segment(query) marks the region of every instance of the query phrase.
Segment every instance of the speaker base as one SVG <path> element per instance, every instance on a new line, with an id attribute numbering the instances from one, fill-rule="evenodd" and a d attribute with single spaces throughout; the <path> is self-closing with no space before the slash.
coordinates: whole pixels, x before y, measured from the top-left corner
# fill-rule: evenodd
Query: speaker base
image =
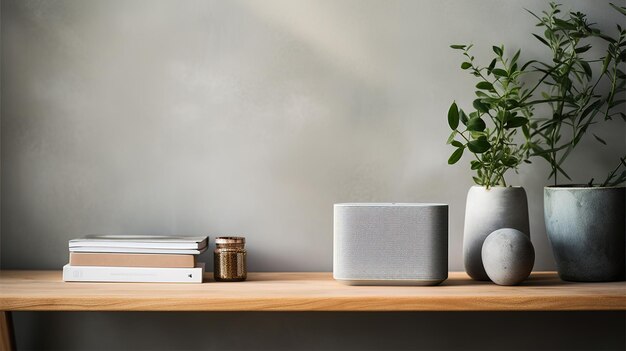
<path id="1" fill-rule="evenodd" d="M 438 279 L 347 279 L 333 278 L 337 281 L 343 284 L 354 286 L 432 286 L 440 284 L 448 278 Z"/>

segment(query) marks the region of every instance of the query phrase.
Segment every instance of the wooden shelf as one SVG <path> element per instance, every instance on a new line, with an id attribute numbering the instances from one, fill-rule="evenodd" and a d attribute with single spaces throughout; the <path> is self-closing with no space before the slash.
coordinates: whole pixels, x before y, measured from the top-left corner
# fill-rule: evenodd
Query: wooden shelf
<path id="1" fill-rule="evenodd" d="M 554 272 L 536 272 L 522 285 L 514 287 L 498 286 L 492 283 L 471 281 L 464 273 L 453 272 L 441 286 L 421 287 L 375 286 L 348 286 L 335 281 L 330 273 L 250 273 L 248 281 L 236 283 L 217 283 L 209 280 L 207 274 L 204 284 L 105 283 L 64 283 L 60 271 L 0 271 L 0 311 L 540 311 L 595 310 L 626 310 L 626 282 L 598 283 L 573 283 L 560 281 Z"/>

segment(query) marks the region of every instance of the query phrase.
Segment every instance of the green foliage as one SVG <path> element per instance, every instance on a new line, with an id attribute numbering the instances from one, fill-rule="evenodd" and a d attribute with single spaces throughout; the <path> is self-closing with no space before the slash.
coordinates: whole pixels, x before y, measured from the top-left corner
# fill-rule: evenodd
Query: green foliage
<path id="1" fill-rule="evenodd" d="M 527 161 L 529 150 L 527 142 L 519 145 L 514 141 L 520 129 L 527 135 L 529 119 L 532 115 L 532 106 L 525 102 L 530 98 L 532 91 L 525 90 L 520 80 L 526 66 L 519 67 L 518 62 L 521 51 L 517 51 L 511 59 L 506 59 L 504 46 L 494 46 L 492 49 L 495 55 L 488 66 L 479 66 L 470 52 L 472 45 L 451 45 L 452 49 L 461 50 L 464 57 L 461 69 L 467 71 L 479 80 L 475 92 L 477 98 L 472 103 L 473 111 L 468 114 L 453 101 L 448 111 L 448 123 L 452 131 L 447 142 L 455 149 L 448 160 L 448 164 L 455 164 L 461 159 L 466 149 L 473 154 L 474 158 L 470 163 L 471 169 L 477 173 L 473 178 L 475 182 L 488 188 L 497 185 L 507 186 L 504 176 L 509 169 L 517 170 L 521 162 Z"/>
<path id="2" fill-rule="evenodd" d="M 626 60 L 626 30 L 617 25 L 618 34 L 616 38 L 606 35 L 589 23 L 585 14 L 578 12 L 562 13 L 559 4 L 551 3 L 549 10 L 537 15 L 529 11 L 538 21 L 537 25 L 543 33 L 532 35 L 551 52 L 551 61 L 533 61 L 533 66 L 542 76 L 538 83 L 543 91 L 542 95 L 543 99 L 531 102 L 531 104 L 549 105 L 550 115 L 531 119 L 530 125 L 530 133 L 526 135 L 534 156 L 538 156 L 546 160 L 552 168 L 550 175 L 556 186 L 559 174 L 570 179 L 563 167 L 563 163 L 593 125 L 600 119 L 610 120 L 618 116 L 626 121 L 626 115 L 622 112 L 626 101 L 623 97 L 626 90 L 624 67 Z M 589 57 L 587 53 L 592 48 L 591 41 L 598 38 L 606 44 L 606 50 L 603 57 Z M 620 176 L 616 175 L 621 166 L 626 167 L 622 159 L 617 169 L 613 171 L 602 185 L 614 185 L 626 180 L 626 171 Z M 610 5 L 625 16 L 626 8 Z M 594 134 L 595 139 L 602 144 L 607 144 L 602 138 Z"/>
<path id="3" fill-rule="evenodd" d="M 585 14 L 578 12 L 561 13 L 560 4 L 550 3 L 550 9 L 537 15 L 529 11 L 538 21 L 537 25 L 542 32 L 532 34 L 551 54 L 550 61 L 532 60 L 519 67 L 520 50 L 516 52 L 511 59 L 506 59 L 504 46 L 492 46 L 495 56 L 487 66 L 478 66 L 470 52 L 472 45 L 451 45 L 452 49 L 461 51 L 464 59 L 459 67 L 477 78 L 475 94 L 477 98 L 472 103 L 473 112 L 467 113 L 453 102 L 448 111 L 448 124 L 452 130 L 447 143 L 456 148 L 448 160 L 448 164 L 455 164 L 461 159 L 466 149 L 475 157 L 469 164 L 476 174 L 473 178 L 476 183 L 483 186 L 506 185 L 504 174 L 511 169 L 516 170 L 522 162 L 530 163 L 529 157 L 537 156 L 546 160 L 552 168 L 549 178 L 553 178 L 556 186 L 559 176 L 571 179 L 563 168 L 563 163 L 593 126 L 602 120 L 611 120 L 618 117 L 626 121 L 624 110 L 626 86 L 626 30 L 617 24 L 617 35 L 613 37 L 604 33 L 589 23 Z M 612 186 L 626 181 L 626 154 L 617 166 L 600 185 Z M 532 71 L 538 74 L 531 89 L 525 89 L 519 77 Z M 606 49 L 602 57 L 592 57 L 592 43 L 603 42 Z M 547 106 L 549 115 L 533 115 L 534 106 Z M 519 144 L 514 140 L 520 129 L 527 142 Z M 626 8 L 610 4 L 617 11 L 626 17 Z M 595 133 L 591 133 L 598 143 L 606 145 L 606 141 Z M 534 91 L 541 91 L 541 99 L 530 100 Z"/>

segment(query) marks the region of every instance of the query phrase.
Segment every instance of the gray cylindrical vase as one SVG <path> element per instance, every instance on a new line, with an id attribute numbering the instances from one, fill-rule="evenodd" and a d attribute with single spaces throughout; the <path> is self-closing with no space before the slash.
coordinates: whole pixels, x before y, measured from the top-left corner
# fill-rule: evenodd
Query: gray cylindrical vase
<path id="1" fill-rule="evenodd" d="M 468 275 L 475 280 L 490 280 L 483 266 L 481 251 L 483 243 L 487 236 L 497 229 L 506 228 L 516 229 L 530 237 L 527 197 L 523 187 L 492 187 L 488 189 L 482 186 L 472 186 L 468 192 L 466 206 L 463 243 L 465 269 Z"/>
<path id="2" fill-rule="evenodd" d="M 544 187 L 544 214 L 547 234 L 554 254 L 560 278 L 567 281 L 594 282 L 624 280 L 625 276 L 626 197 L 626 188 L 618 187 L 558 186 L 560 187 Z"/>

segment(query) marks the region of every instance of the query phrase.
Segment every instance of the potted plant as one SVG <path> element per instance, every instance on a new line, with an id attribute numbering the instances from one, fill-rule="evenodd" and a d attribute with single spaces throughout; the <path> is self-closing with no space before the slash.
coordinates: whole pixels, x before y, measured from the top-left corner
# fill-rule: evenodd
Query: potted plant
<path id="1" fill-rule="evenodd" d="M 519 230 L 530 237 L 529 228 L 527 198 L 524 188 L 507 186 L 504 175 L 511 170 L 516 170 L 522 162 L 527 161 L 529 148 L 526 142 L 518 143 L 520 129 L 525 134 L 529 133 L 528 125 L 532 112 L 532 105 L 526 103 L 529 99 L 534 89 L 525 89 L 520 79 L 526 67 L 518 64 L 520 50 L 509 59 L 505 58 L 504 46 L 493 46 L 494 57 L 488 66 L 479 66 L 471 54 L 472 45 L 452 45 L 451 48 L 461 51 L 464 59 L 460 67 L 478 79 L 471 113 L 467 113 L 453 102 L 448 110 L 448 125 L 453 130 L 446 142 L 455 148 L 448 161 L 449 165 L 457 163 L 466 151 L 472 154 L 471 169 L 476 172 L 473 180 L 477 185 L 470 188 L 467 198 L 464 231 L 464 259 L 465 269 L 469 276 L 476 280 L 490 280 L 484 269 L 481 254 L 482 245 L 487 236 L 494 231 L 501 228 L 511 228 Z"/>
<path id="2" fill-rule="evenodd" d="M 624 68 L 626 60 L 626 31 L 617 24 L 618 34 L 616 38 L 606 35 L 589 23 L 585 15 L 579 12 L 562 13 L 558 4 L 551 3 L 549 11 L 544 11 L 540 17 L 531 12 L 540 22 L 536 25 L 542 29 L 543 34 L 532 34 L 553 54 L 549 62 L 535 61 L 535 68 L 545 75 L 541 82 L 543 99 L 533 103 L 548 105 L 549 117 L 533 118 L 530 124 L 529 144 L 535 154 L 546 160 L 552 166 L 549 178 L 553 178 L 553 185 L 544 188 L 544 212 L 546 228 L 561 279 L 572 281 L 606 281 L 623 280 L 625 271 L 625 187 L 616 186 L 626 180 L 626 157 L 621 157 L 615 169 L 610 172 L 606 180 L 596 184 L 593 180 L 581 185 L 560 184 L 560 176 L 572 181 L 564 169 L 564 161 L 598 121 L 616 118 L 626 119 L 623 106 L 626 87 Z M 605 56 L 600 58 L 588 57 L 595 39 L 606 44 Z M 610 4 L 619 12 L 626 16 L 626 9 Z M 606 144 L 598 135 L 592 134 L 599 143 Z"/>

